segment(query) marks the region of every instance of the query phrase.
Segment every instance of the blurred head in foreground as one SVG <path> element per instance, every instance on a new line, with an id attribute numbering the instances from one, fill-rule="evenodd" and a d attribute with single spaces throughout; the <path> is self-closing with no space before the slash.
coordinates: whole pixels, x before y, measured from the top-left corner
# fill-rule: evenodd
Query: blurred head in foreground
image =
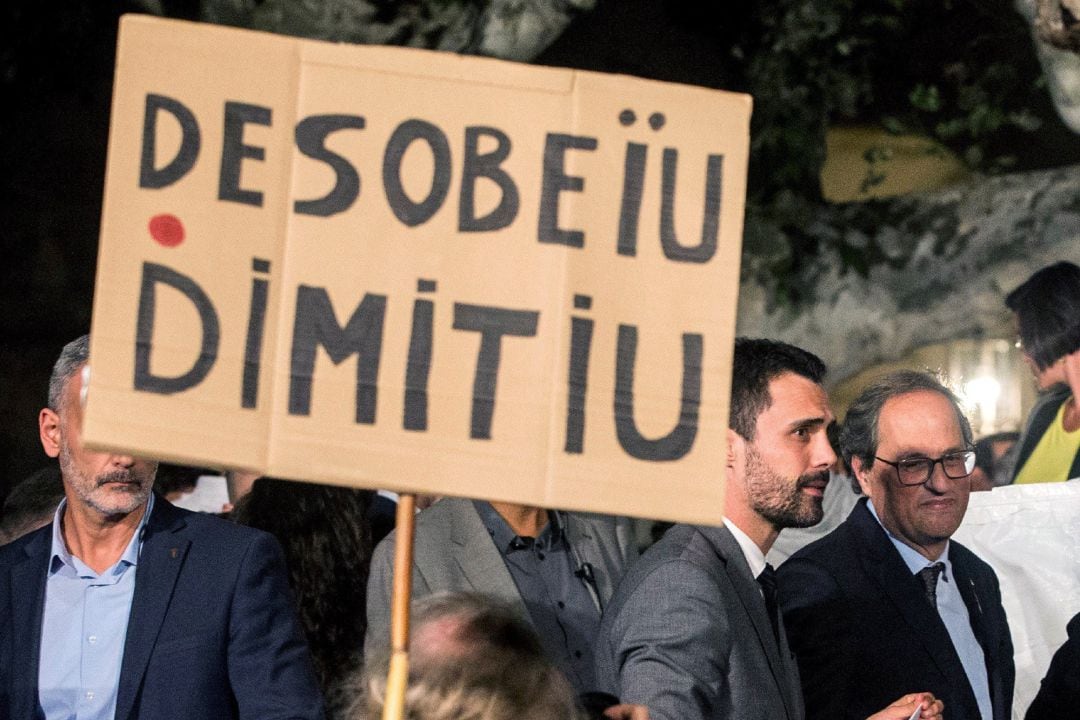
<path id="1" fill-rule="evenodd" d="M 582 718 L 569 683 L 545 657 L 537 634 L 511 606 L 484 595 L 473 593 L 450 593 L 427 596 L 413 606 L 409 664 L 409 682 L 406 692 L 404 717 L 410 720 L 578 720 Z M 389 654 L 384 653 L 366 668 L 364 690 L 347 715 L 350 719 L 380 718 L 385 700 Z"/>

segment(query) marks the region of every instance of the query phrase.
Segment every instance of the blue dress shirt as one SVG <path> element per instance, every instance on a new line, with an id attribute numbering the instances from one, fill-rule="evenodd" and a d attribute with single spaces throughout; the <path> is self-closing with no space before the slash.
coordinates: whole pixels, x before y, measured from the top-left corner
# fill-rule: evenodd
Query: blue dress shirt
<path id="1" fill-rule="evenodd" d="M 129 614 L 135 587 L 135 575 L 145 527 L 153 508 L 154 499 L 151 493 L 142 519 L 120 559 L 111 567 L 98 574 L 69 552 L 63 539 L 60 526 L 67 500 L 61 502 L 54 517 L 51 550 L 44 605 L 40 655 L 38 699 L 46 720 L 112 720 L 115 714 L 119 679 Z"/>
<path id="2" fill-rule="evenodd" d="M 957 585 L 949 557 L 949 546 L 947 541 L 945 549 L 938 561 L 944 563 L 945 569 L 938 579 L 936 594 L 937 610 L 947 630 L 974 692 L 983 720 L 992 720 L 993 714 L 984 652 L 971 627 L 969 612 Z M 913 575 L 933 563 L 915 550 L 898 539 L 882 525 L 883 529 Z M 867 506 L 874 518 L 882 524 L 872 502 L 868 500 Z"/>

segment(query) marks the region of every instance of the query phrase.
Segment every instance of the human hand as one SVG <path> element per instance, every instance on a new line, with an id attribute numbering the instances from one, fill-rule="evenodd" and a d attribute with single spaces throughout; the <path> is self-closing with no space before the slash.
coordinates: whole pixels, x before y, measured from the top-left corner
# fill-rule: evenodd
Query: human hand
<path id="1" fill-rule="evenodd" d="M 886 708 L 871 716 L 866 720 L 908 720 L 918 707 L 923 708 L 919 720 L 943 720 L 943 714 L 944 702 L 934 697 L 933 693 L 924 692 L 909 694 L 904 696 Z"/>
<path id="2" fill-rule="evenodd" d="M 603 713 L 604 717 L 610 720 L 649 720 L 649 715 L 648 710 L 645 706 L 626 703 L 610 706 Z"/>

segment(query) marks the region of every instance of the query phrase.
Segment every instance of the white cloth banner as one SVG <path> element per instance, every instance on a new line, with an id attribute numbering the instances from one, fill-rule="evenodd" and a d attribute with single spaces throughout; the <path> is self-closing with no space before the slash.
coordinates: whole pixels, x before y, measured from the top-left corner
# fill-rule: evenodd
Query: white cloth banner
<path id="1" fill-rule="evenodd" d="M 1066 624 L 1080 609 L 1080 479 L 1065 483 L 1005 486 L 986 492 L 972 493 L 966 517 L 954 538 L 992 566 L 998 575 L 1015 651 L 1016 682 L 1012 717 L 1021 720 L 1036 693 L 1054 653 L 1066 639 Z"/>

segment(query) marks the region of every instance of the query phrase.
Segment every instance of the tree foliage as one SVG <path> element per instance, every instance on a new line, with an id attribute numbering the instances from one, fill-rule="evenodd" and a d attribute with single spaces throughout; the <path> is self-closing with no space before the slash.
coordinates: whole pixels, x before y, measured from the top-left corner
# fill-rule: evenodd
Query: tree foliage
<path id="1" fill-rule="evenodd" d="M 892 134 L 916 134 L 933 139 L 956 154 L 976 173 L 990 175 L 1080 162 L 1080 142 L 1059 122 L 1045 89 L 1029 29 L 1008 2 L 994 0 L 781 0 L 762 4 L 746 47 L 736 50 L 746 61 L 747 88 L 755 97 L 746 249 L 748 270 L 773 287 L 778 300 L 796 302 L 806 299 L 807 278 L 795 273 L 829 245 L 847 269 L 865 275 L 877 264 L 903 262 L 878 248 L 848 245 L 843 237 L 831 237 L 815 222 L 821 203 L 818 179 L 824 156 L 826 127 L 847 124 L 876 124 Z M 875 146 L 866 152 L 864 188 L 882 181 L 878 162 L 886 157 L 889 149 Z"/>
<path id="2" fill-rule="evenodd" d="M 1044 130 L 1065 140 L 1048 99 L 1028 27 L 1004 0 L 786 0 L 761 4 L 756 45 L 746 51 L 749 86 L 757 102 L 753 152 L 769 178 L 756 178 L 755 191 L 765 199 L 784 189 L 803 189 L 811 196 L 822 156 L 824 126 L 848 123 L 875 123 L 894 133 L 915 133 L 930 137 L 957 153 L 974 170 L 985 173 L 1055 166 L 1080 159 L 1075 142 L 1064 158 L 1055 139 L 1020 157 L 1018 147 L 1031 148 L 1032 137 Z"/>
<path id="3" fill-rule="evenodd" d="M 607 25 L 594 34 L 574 35 L 553 61 L 571 66 L 630 73 L 748 92 L 754 96 L 745 261 L 747 273 L 771 286 L 780 302 L 804 302 L 808 285 L 795 271 L 812 265 L 824 250 L 833 250 L 849 270 L 865 275 L 876 264 L 894 261 L 874 248 L 851 247 L 821 231 L 819 174 L 825 158 L 825 129 L 847 124 L 878 125 L 893 134 L 920 134 L 951 150 L 975 172 L 990 175 L 1080 162 L 1080 143 L 1057 119 L 1045 88 L 1028 28 L 1008 0 L 780 0 L 765 3 L 743 0 L 716 6 L 670 0 L 601 0 L 595 13 L 589 0 L 203 0 L 204 19 L 321 39 L 407 45 L 529 59 L 554 39 L 536 34 L 558 35 L 565 23 Z M 868 188 L 882 181 L 881 161 L 888 158 L 888 147 L 872 147 L 866 152 L 863 185 Z M 668 43 L 686 52 L 667 51 L 647 34 L 676 38 Z M 639 21 L 641 38 L 620 29 Z M 628 47 L 616 62 L 614 42 Z"/>

